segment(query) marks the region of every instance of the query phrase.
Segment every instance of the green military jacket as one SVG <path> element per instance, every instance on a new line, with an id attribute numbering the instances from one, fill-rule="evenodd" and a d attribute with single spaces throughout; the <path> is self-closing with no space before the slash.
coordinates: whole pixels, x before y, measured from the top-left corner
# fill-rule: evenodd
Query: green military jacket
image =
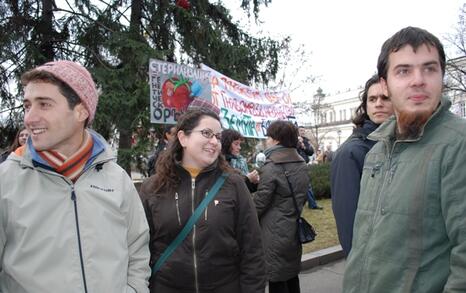
<path id="1" fill-rule="evenodd" d="M 392 117 L 368 137 L 379 142 L 367 154 L 361 181 L 361 189 L 354 227 L 354 235 L 352 249 L 347 261 L 343 287 L 345 293 L 417 292 L 422 293 L 455 292 L 466 292 L 466 120 L 456 116 L 448 110 L 451 104 L 448 100 L 442 99 L 439 107 L 428 121 L 417 139 L 400 141 L 395 139 L 396 120 Z"/>

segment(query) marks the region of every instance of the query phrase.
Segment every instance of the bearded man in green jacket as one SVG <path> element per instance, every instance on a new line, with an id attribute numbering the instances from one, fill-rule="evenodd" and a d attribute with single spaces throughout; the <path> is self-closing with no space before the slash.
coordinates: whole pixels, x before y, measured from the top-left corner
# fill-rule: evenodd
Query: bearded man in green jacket
<path id="1" fill-rule="evenodd" d="M 418 292 L 427 293 L 450 292 L 466 292 L 466 120 L 454 115 L 449 111 L 450 101 L 441 97 L 445 70 L 445 55 L 442 44 L 434 35 L 420 28 L 408 27 L 399 31 L 383 44 L 378 61 L 378 73 L 385 95 L 390 97 L 396 114 L 368 137 L 378 142 L 366 156 L 361 183 L 361 189 L 354 227 L 353 247 L 347 261 L 343 287 L 345 293 L 384 292 Z"/>

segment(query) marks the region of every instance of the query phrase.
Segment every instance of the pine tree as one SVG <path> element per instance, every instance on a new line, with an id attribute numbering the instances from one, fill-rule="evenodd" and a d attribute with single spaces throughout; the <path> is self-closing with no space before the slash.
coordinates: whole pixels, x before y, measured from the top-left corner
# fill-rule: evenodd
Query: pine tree
<path id="1" fill-rule="evenodd" d="M 137 124 L 149 128 L 149 101 L 148 68 L 149 59 L 153 58 L 193 65 L 203 63 L 245 84 L 253 82 L 266 83 L 275 77 L 278 69 L 278 57 L 286 42 L 262 37 L 255 37 L 240 29 L 239 25 L 233 21 L 228 10 L 220 2 L 212 3 L 207 0 L 189 0 L 189 8 L 183 8 L 177 0 L 96 0 L 92 2 L 88 0 L 60 1 L 59 5 L 53 0 L 10 0 L 0 4 L 0 11 L 4 16 L 0 21 L 0 58 L 2 86 L 2 109 L 17 106 L 20 93 L 15 94 L 9 85 L 16 84 L 21 73 L 30 68 L 49 60 L 59 58 L 79 61 L 91 70 L 101 91 L 94 127 L 108 139 L 118 132 L 118 161 L 129 173 L 131 161 L 140 156 L 144 149 L 132 149 L 131 136 Z M 241 8 L 257 17 L 260 6 L 271 0 L 242 0 Z"/>

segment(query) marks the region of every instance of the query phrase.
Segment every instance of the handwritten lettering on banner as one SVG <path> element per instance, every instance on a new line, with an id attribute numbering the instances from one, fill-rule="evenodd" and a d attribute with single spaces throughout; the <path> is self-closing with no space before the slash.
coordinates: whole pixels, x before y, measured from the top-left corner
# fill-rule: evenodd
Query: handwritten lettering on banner
<path id="1" fill-rule="evenodd" d="M 150 107 L 151 123 L 173 124 L 177 122 L 178 118 L 185 110 L 194 97 L 204 98 L 211 101 L 211 91 L 209 73 L 210 72 L 184 65 L 152 59 L 150 59 L 149 67 L 150 89 Z"/>
<path id="2" fill-rule="evenodd" d="M 294 121 L 294 110 L 289 93 L 284 91 L 276 92 L 258 90 L 242 84 L 214 70 L 201 63 L 201 69 L 205 70 L 210 72 L 211 84 L 211 93 L 212 103 L 221 108 L 221 116 L 223 128 L 234 129 L 240 132 L 243 136 L 248 137 L 265 138 L 267 128 L 273 120 L 290 120 Z"/>

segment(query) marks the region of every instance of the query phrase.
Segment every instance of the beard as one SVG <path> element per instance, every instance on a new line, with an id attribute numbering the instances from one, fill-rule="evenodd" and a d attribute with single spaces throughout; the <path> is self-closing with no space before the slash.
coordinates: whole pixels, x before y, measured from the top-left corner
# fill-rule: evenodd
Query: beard
<path id="1" fill-rule="evenodd" d="M 405 112 L 400 112 L 397 118 L 397 126 L 398 124 L 397 133 L 397 138 L 402 140 L 407 139 L 413 139 L 418 137 L 427 121 L 432 115 L 432 111 L 426 111 L 418 112 L 420 111 L 413 112 L 403 111 Z"/>

